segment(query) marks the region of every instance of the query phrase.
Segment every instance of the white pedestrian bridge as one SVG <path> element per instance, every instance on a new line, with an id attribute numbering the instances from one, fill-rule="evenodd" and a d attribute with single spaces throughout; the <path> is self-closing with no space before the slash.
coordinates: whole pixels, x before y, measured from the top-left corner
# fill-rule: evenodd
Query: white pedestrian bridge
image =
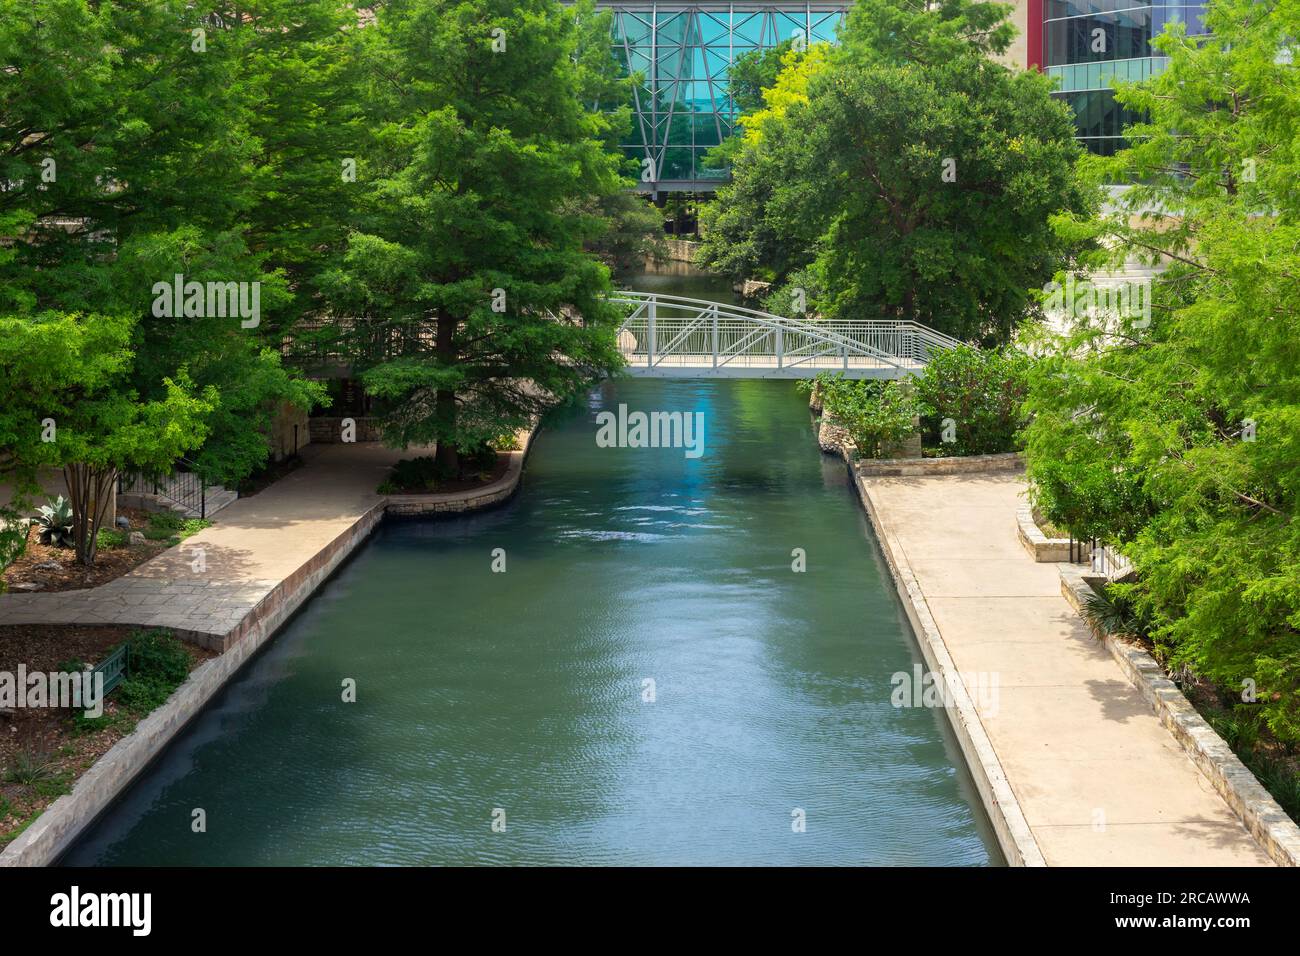
<path id="1" fill-rule="evenodd" d="M 796 320 L 746 308 L 684 297 L 619 290 L 609 300 L 628 308 L 628 315 L 618 332 L 618 343 L 632 376 L 698 378 L 702 377 L 809 378 L 826 371 L 843 373 L 846 378 L 894 379 L 918 373 L 933 353 L 960 345 L 960 341 L 910 320 Z"/>

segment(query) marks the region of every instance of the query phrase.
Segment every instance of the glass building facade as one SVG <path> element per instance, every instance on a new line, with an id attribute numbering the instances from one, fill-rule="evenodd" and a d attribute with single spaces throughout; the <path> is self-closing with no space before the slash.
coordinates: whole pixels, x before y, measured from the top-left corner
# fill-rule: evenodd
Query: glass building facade
<path id="1" fill-rule="evenodd" d="M 728 75 L 732 61 L 746 52 L 770 48 L 799 34 L 810 43 L 834 40 L 848 3 L 738 3 L 701 1 L 692 3 L 605 2 L 597 5 L 612 12 L 614 53 L 629 74 L 640 77 L 633 91 L 634 123 L 623 149 L 640 163 L 652 160 L 655 180 L 641 184 L 643 191 L 708 191 L 728 178 L 728 169 L 711 165 L 704 155 L 734 131 L 738 112 L 729 94 Z"/>
<path id="2" fill-rule="evenodd" d="M 1127 82 L 1144 79 L 1163 69 L 1167 61 L 1150 46 L 1151 39 L 1160 35 L 1170 21 L 1186 22 L 1188 35 L 1204 33 L 1204 5 L 1157 2 L 1135 5 L 1129 0 L 1043 0 L 1043 69 L 1058 80 L 1056 96 L 1067 101 L 1074 111 L 1080 141 L 1090 151 L 1109 156 L 1124 145 L 1123 128 L 1140 118 L 1120 105 L 1115 99 L 1111 84 L 1113 77 Z"/>

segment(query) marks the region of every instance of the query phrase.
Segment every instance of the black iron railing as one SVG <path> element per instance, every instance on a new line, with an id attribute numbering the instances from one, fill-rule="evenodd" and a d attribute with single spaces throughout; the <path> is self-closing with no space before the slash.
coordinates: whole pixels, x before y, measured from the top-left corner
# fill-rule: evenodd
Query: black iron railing
<path id="1" fill-rule="evenodd" d="M 194 463 L 182 457 L 169 475 L 147 475 L 139 473 L 125 473 L 118 475 L 118 493 L 131 493 L 150 494 L 162 500 L 178 505 L 186 511 L 196 513 L 201 518 L 206 518 L 207 484 L 203 477 L 191 470 Z"/>

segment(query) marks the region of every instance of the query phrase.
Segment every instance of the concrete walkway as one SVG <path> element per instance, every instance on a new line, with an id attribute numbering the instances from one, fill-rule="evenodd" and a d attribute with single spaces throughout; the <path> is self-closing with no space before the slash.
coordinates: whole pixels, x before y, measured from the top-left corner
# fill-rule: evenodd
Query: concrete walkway
<path id="1" fill-rule="evenodd" d="M 224 650 L 247 617 L 280 585 L 300 573 L 386 499 L 374 491 L 396 459 L 426 452 L 416 449 L 401 452 L 372 443 L 311 445 L 302 450 L 306 464 L 252 497 L 240 499 L 221 511 L 216 523 L 123 576 L 97 588 L 62 592 L 0 595 L 0 624 L 116 623 L 172 628 L 194 641 Z"/>
<path id="2" fill-rule="evenodd" d="M 1150 707 L 1062 596 L 1057 564 L 1033 562 L 1018 542 L 1015 517 L 1025 483 L 1018 475 L 987 475 L 862 479 L 877 519 L 910 569 L 959 673 L 998 675 L 999 693 L 980 698 L 971 679 L 966 681 L 992 747 L 1047 865 L 1098 866 L 1271 865 L 1271 861 L 1153 713 Z"/>

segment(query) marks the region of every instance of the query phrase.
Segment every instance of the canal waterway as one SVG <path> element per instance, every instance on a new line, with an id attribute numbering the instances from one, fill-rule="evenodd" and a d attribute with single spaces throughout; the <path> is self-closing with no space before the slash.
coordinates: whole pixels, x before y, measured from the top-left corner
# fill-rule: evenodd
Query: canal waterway
<path id="1" fill-rule="evenodd" d="M 442 521 L 389 521 L 179 737 L 160 759 L 67 855 L 70 864 L 907 864 L 998 865 L 1002 859 L 942 712 L 891 706 L 892 674 L 912 671 L 920 655 L 842 463 L 819 455 L 803 395 L 789 382 L 619 379 L 550 416 L 534 447 L 519 495 L 497 510 Z M 701 413 L 704 454 L 689 458 L 682 448 L 600 447 L 597 416 L 621 405 L 629 411 Z M 728 301 L 730 288 L 715 277 L 680 273 L 636 276 L 635 288 Z M 356 702 L 343 701 L 343 682 L 355 681 Z M 203 810 L 207 831 L 194 833 L 195 810 Z"/>

